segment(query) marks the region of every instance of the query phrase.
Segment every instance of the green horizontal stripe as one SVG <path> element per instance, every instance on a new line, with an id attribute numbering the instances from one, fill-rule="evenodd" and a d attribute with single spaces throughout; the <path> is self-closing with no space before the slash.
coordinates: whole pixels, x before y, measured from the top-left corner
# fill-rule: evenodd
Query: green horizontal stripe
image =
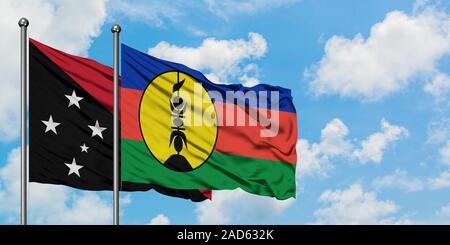
<path id="1" fill-rule="evenodd" d="M 224 154 L 223 153 L 213 152 L 208 161 L 198 168 L 189 172 L 179 172 L 173 171 L 165 167 L 161 164 L 151 155 L 144 142 L 140 141 L 122 139 L 121 144 L 122 149 L 121 153 L 122 167 L 121 177 L 123 181 L 148 184 L 155 184 L 176 189 L 204 189 L 219 190 L 240 188 L 248 192 L 260 195 L 268 196 L 272 196 L 282 200 L 295 196 L 295 165 L 288 163 Z"/>

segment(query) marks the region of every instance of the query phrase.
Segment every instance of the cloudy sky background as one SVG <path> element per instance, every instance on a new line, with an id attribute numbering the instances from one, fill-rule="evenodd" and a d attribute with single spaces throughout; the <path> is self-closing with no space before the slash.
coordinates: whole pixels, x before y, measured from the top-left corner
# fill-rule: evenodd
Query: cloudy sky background
<path id="1" fill-rule="evenodd" d="M 297 173 L 297 198 L 281 201 L 249 194 L 239 190 L 214 192 L 213 200 L 197 204 L 186 200 L 167 197 L 153 191 L 121 195 L 122 224 L 411 224 L 450 223 L 450 5 L 447 1 L 405 0 L 330 1 L 298 0 L 197 1 L 89 0 L 84 1 L 56 0 L 5 0 L 0 2 L 0 27 L 2 31 L 0 42 L 0 87 L 0 224 L 16 224 L 19 219 L 19 36 L 18 18 L 25 15 L 30 21 L 29 32 L 31 37 L 67 52 L 92 58 L 108 65 L 112 65 L 112 24 L 118 23 L 122 26 L 121 41 L 135 48 L 161 58 L 184 63 L 203 72 L 215 83 L 241 83 L 248 86 L 265 83 L 291 88 L 297 112 L 299 131 Z M 30 224 L 110 224 L 112 219 L 112 193 L 79 191 L 66 187 L 31 183 L 30 188 Z"/>

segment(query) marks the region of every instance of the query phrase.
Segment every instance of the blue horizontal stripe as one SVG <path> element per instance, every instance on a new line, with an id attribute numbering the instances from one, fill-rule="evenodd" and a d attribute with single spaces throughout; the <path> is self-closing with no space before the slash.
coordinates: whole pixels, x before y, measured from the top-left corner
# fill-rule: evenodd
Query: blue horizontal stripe
<path id="1" fill-rule="evenodd" d="M 227 92 L 233 92 L 240 91 L 244 93 L 251 91 L 255 92 L 258 99 L 255 101 L 250 101 L 246 100 L 245 103 L 247 105 L 270 109 L 278 109 L 271 102 L 271 91 L 279 91 L 279 100 L 278 111 L 295 112 L 292 100 L 291 91 L 285 88 L 263 84 L 259 84 L 252 87 L 246 87 L 240 84 L 230 84 L 228 85 L 212 83 L 200 72 L 181 64 L 160 59 L 134 49 L 124 44 L 121 45 L 122 69 L 121 86 L 125 88 L 144 90 L 151 81 L 160 74 L 171 71 L 180 71 L 194 77 L 197 81 L 201 82 L 204 88 L 208 91 L 216 91 L 221 94 L 223 103 L 236 103 L 236 101 L 227 101 L 226 96 Z M 266 98 L 262 101 L 266 101 L 265 105 L 258 103 L 261 90 L 268 93 L 263 93 Z"/>

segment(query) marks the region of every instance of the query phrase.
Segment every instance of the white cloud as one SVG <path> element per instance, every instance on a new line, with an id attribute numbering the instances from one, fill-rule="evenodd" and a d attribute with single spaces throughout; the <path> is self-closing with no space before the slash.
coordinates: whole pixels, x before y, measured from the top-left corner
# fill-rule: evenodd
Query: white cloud
<path id="1" fill-rule="evenodd" d="M 84 192 L 81 194 L 69 194 L 69 198 L 65 200 L 61 200 L 63 204 L 55 211 L 55 207 L 50 205 L 50 201 L 54 206 L 53 194 L 49 194 L 51 189 L 46 186 L 45 187 L 41 185 L 43 190 L 47 193 L 44 198 L 50 198 L 45 201 L 46 207 L 42 207 L 39 211 L 33 211 L 37 213 L 33 217 L 41 223 L 46 224 L 75 224 L 79 225 L 86 224 L 111 224 L 112 208 L 109 201 L 92 192 Z M 68 189 L 65 186 L 60 189 Z M 44 208 L 49 211 L 43 211 Z M 66 190 L 67 193 L 71 191 Z M 34 202 L 30 202 L 31 205 Z M 32 208 L 31 212 L 33 212 Z"/>
<path id="2" fill-rule="evenodd" d="M 318 209 L 313 213 L 316 219 L 316 223 L 321 224 L 398 224 L 411 223 L 408 219 L 404 218 L 399 219 L 392 216 L 398 211 L 399 207 L 392 201 L 387 200 L 385 201 L 377 199 L 376 193 L 372 192 L 365 192 L 360 184 L 353 184 L 348 189 L 331 191 L 333 190 L 327 190 L 320 195 L 319 202 L 329 204 L 329 206 Z"/>
<path id="3" fill-rule="evenodd" d="M 427 133 L 428 136 L 427 143 L 436 144 L 440 144 L 445 143 L 449 138 L 450 140 L 450 118 L 442 118 L 439 120 L 431 122 L 428 126 Z"/>
<path id="4" fill-rule="evenodd" d="M 209 0 L 204 0 L 209 10 L 216 15 L 225 19 L 229 19 L 231 17 L 240 14 L 252 14 L 266 10 L 280 7 L 288 5 L 299 1 L 297 0 L 223 0 L 219 1 Z"/>
<path id="5" fill-rule="evenodd" d="M 394 125 L 392 125 L 383 118 L 381 121 L 381 132 L 378 132 L 371 135 L 366 139 L 361 142 L 361 148 L 354 151 L 352 156 L 356 158 L 363 164 L 371 161 L 376 163 L 380 163 L 383 157 L 384 152 L 388 146 L 398 140 L 408 136 L 410 134 L 406 128 Z"/>
<path id="6" fill-rule="evenodd" d="M 425 91 L 434 96 L 440 98 L 449 93 L 450 91 L 450 78 L 447 74 L 439 73 L 434 78 L 430 83 L 425 84 L 424 89 Z"/>
<path id="7" fill-rule="evenodd" d="M 346 138 L 349 132 L 347 126 L 339 119 L 335 118 L 326 125 L 324 129 L 321 130 L 321 138 L 320 147 L 322 152 L 328 156 L 335 156 L 344 154 L 350 150 L 352 146 L 350 142 Z"/>
<path id="8" fill-rule="evenodd" d="M 213 196 L 213 201 L 206 201 L 197 205 L 197 219 L 200 224 L 226 224 L 235 223 L 251 219 L 262 221 L 267 218 L 279 215 L 282 213 L 296 201 L 292 198 L 283 201 L 273 198 L 255 195 L 245 192 L 240 189 L 236 189 L 234 190 L 214 191 Z"/>
<path id="9" fill-rule="evenodd" d="M 203 37 L 208 35 L 204 31 L 198 28 L 196 21 L 191 18 L 194 11 L 198 15 L 207 16 L 210 18 L 218 17 L 224 20 L 229 20 L 235 16 L 252 14 L 284 6 L 299 1 L 297 0 L 233 0 L 211 1 L 207 0 L 201 1 L 195 1 L 173 0 L 169 1 L 161 0 L 154 0 L 150 1 L 142 0 L 109 0 L 108 7 L 109 21 L 120 21 L 121 17 L 132 21 L 144 23 L 156 28 L 176 28 L 186 32 L 195 36 Z M 216 16 L 210 16 L 211 13 Z"/>
<path id="10" fill-rule="evenodd" d="M 311 176 L 326 177 L 328 176 L 327 172 L 334 168 L 333 166 L 320 150 L 319 145 L 315 143 L 311 144 L 305 139 L 299 139 L 297 143 L 296 148 L 298 155 L 296 171 L 297 172 L 296 176 L 301 179 L 306 176 Z"/>
<path id="11" fill-rule="evenodd" d="M 125 17 L 133 21 L 144 22 L 152 26 L 159 27 L 165 26 L 165 21 L 178 21 L 179 18 L 184 15 L 184 13 L 179 5 L 181 2 L 173 1 L 148 1 L 140 0 L 136 1 L 115 0 L 111 0 L 108 5 L 108 13 L 111 18 L 116 18 Z"/>
<path id="12" fill-rule="evenodd" d="M 159 214 L 156 216 L 150 221 L 149 225 L 170 225 L 171 223 L 168 217 L 163 214 Z"/>
<path id="13" fill-rule="evenodd" d="M 91 43 L 93 37 L 99 35 L 106 16 L 105 1 L 101 0 L 96 1 L 88 0 L 79 1 L 63 0 L 59 1 L 27 0 L 22 1 L 4 0 L 0 2 L 0 28 L 2 31 L 2 37 L 0 40 L 0 53 L 9 58 L 0 60 L 0 72 L 2 76 L 0 83 L 3 92 L 0 98 L 0 120 L 3 124 L 0 128 L 0 141 L 7 141 L 14 140 L 19 134 L 19 129 L 17 126 L 19 122 L 19 103 L 20 99 L 19 86 L 19 35 L 20 31 L 17 23 L 20 17 L 24 16 L 28 18 L 30 22 L 29 31 L 30 37 L 35 38 L 56 48 L 75 54 L 86 55 Z"/>
<path id="14" fill-rule="evenodd" d="M 313 93 L 317 95 L 330 94 L 337 94 L 347 97 L 356 97 L 368 101 L 377 100 L 402 89 L 406 88 L 414 77 L 421 74 L 434 75 L 437 69 L 436 63 L 445 55 L 450 54 L 450 15 L 431 6 L 423 7 L 417 7 L 413 14 L 409 15 L 399 11 L 393 11 L 388 13 L 383 21 L 372 26 L 368 37 L 364 38 L 362 34 L 357 34 L 352 40 L 341 36 L 334 36 L 328 40 L 325 46 L 325 54 L 319 62 L 305 71 L 305 75 L 311 79 L 310 86 Z M 430 91 L 436 86 L 428 85 Z"/>
<path id="15" fill-rule="evenodd" d="M 328 123 L 321 131 L 321 135 L 320 142 L 316 143 L 311 143 L 305 139 L 299 139 L 297 143 L 297 151 L 299 154 L 297 165 L 298 176 L 313 176 L 326 177 L 329 170 L 333 169 L 332 160 L 337 158 L 356 159 L 362 164 L 369 162 L 380 163 L 387 148 L 395 142 L 408 135 L 407 129 L 396 125 L 392 125 L 384 119 L 381 120 L 381 131 L 374 133 L 363 140 L 354 144 L 348 139 L 349 129 L 339 118 L 335 118 Z M 361 145 L 356 149 L 356 144 Z"/>
<path id="16" fill-rule="evenodd" d="M 448 170 L 440 173 L 440 175 L 434 178 L 428 178 L 428 184 L 431 189 L 435 189 L 450 188 L 450 170 Z"/>
<path id="17" fill-rule="evenodd" d="M 200 70 L 205 73 L 208 78 L 213 82 L 228 83 L 233 80 L 238 80 L 252 84 L 259 82 L 256 77 L 258 73 L 257 65 L 253 63 L 248 63 L 248 61 L 256 60 L 264 56 L 267 51 L 267 43 L 263 36 L 257 33 L 248 33 L 248 40 L 241 39 L 229 40 L 218 40 L 214 38 L 208 38 L 203 41 L 201 45 L 195 48 L 193 47 L 177 46 L 163 41 L 159 43 L 154 47 L 149 49 L 148 53 L 159 58 L 184 64 L 194 69 Z"/>
<path id="18" fill-rule="evenodd" d="M 20 158 L 20 150 L 17 148 L 11 151 L 8 155 L 6 165 L 0 169 L 0 211 L 8 213 L 18 210 L 19 198 L 20 187 L 19 174 L 20 168 L 19 164 Z"/>
<path id="19" fill-rule="evenodd" d="M 450 118 L 444 117 L 440 119 L 429 123 L 427 132 L 428 136 L 427 143 L 430 144 L 437 145 L 440 147 L 438 151 L 439 155 L 439 161 L 445 165 L 450 166 Z M 438 177 L 433 180 L 439 181 L 435 183 L 445 183 L 444 179 Z M 442 172 L 441 176 L 445 176 L 446 172 Z M 449 176 L 448 184 L 450 187 L 450 174 Z M 441 184 L 437 184 L 438 186 Z M 433 182 L 435 181 L 430 181 Z"/>
<path id="20" fill-rule="evenodd" d="M 132 200 L 131 197 L 131 193 L 121 194 L 123 193 L 121 193 L 119 201 L 120 203 L 120 205 L 127 205 L 131 204 Z"/>
<path id="21" fill-rule="evenodd" d="M 260 76 L 259 72 L 259 68 L 256 64 L 252 63 L 245 66 L 242 71 L 242 75 L 237 79 L 242 82 L 243 85 L 247 87 L 251 87 L 256 85 L 260 83 L 260 82 L 258 78 Z"/>
<path id="22" fill-rule="evenodd" d="M 440 209 L 437 213 L 437 215 L 446 217 L 450 217 L 450 203 L 448 203 L 448 204 L 440 208 Z"/>
<path id="23" fill-rule="evenodd" d="M 344 156 L 350 151 L 352 145 L 346 138 L 349 131 L 345 124 L 339 118 L 333 118 L 321 131 L 321 139 L 319 143 L 314 143 L 310 144 L 307 139 L 300 139 L 297 144 L 297 152 L 299 153 L 297 169 L 298 175 L 301 176 L 316 175 L 320 177 L 326 177 L 329 170 L 333 168 L 333 167 L 329 159 L 333 157 Z"/>
<path id="24" fill-rule="evenodd" d="M 446 144 L 439 150 L 441 161 L 441 162 L 450 166 L 450 140 L 448 140 Z"/>
<path id="25" fill-rule="evenodd" d="M 373 186 L 378 189 L 385 188 L 396 188 L 404 190 L 408 192 L 413 192 L 422 191 L 424 188 L 424 183 L 419 178 L 411 177 L 404 171 L 398 169 L 392 174 L 388 175 L 374 179 L 372 183 Z"/>
<path id="26" fill-rule="evenodd" d="M 259 79 L 258 79 L 255 77 L 249 77 L 249 76 L 245 74 L 238 79 L 243 82 L 242 83 L 242 84 L 247 87 L 252 87 L 259 84 L 260 83 Z"/>
<path id="27" fill-rule="evenodd" d="M 58 185 L 50 185 L 34 183 L 29 183 L 29 209 L 28 214 L 30 223 L 39 224 L 110 224 L 112 219 L 112 208 L 110 203 L 110 199 L 103 198 L 101 194 L 85 191 L 74 191 L 74 189 Z M 19 176 L 20 168 L 19 162 L 20 158 L 20 150 L 17 148 L 11 151 L 7 158 L 6 164 L 0 168 L 0 215 L 13 222 L 17 222 L 19 210 L 20 196 L 20 180 Z"/>

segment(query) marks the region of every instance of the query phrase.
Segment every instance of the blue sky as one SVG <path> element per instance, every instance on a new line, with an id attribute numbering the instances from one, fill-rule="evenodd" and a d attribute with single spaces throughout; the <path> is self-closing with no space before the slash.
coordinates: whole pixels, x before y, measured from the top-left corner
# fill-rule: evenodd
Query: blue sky
<path id="1" fill-rule="evenodd" d="M 6 40 L 0 41 L 0 52 L 17 56 L 17 20 L 22 15 L 31 18 L 30 35 L 57 48 L 76 54 L 87 56 L 108 65 L 112 64 L 112 36 L 110 31 L 111 25 L 118 22 L 122 26 L 121 41 L 139 50 L 164 58 L 184 63 L 202 71 L 213 80 L 220 82 L 252 84 L 265 83 L 291 88 L 298 117 L 299 140 L 298 144 L 297 199 L 280 202 L 266 197 L 258 197 L 239 191 L 216 191 L 212 202 L 197 204 L 184 200 L 163 196 L 153 191 L 122 195 L 122 224 L 129 224 L 225 224 L 297 224 L 322 223 L 327 224 L 450 223 L 450 96 L 450 5 L 444 1 L 382 0 L 315 1 L 311 0 L 247 1 L 174 1 L 169 4 L 164 1 L 88 1 L 84 4 L 74 4 L 69 1 L 41 1 L 32 3 L 5 1 L 0 4 L 0 26 L 10 34 Z M 32 223 L 110 223 L 111 194 L 83 192 L 64 187 L 32 184 L 30 214 Z M 18 139 L 16 104 L 7 101 L 18 101 L 17 72 L 18 60 L 1 61 L 2 73 L 6 74 L 2 85 L 13 93 L 1 95 L 0 120 L 5 122 L 0 131 L 0 216 L 0 223 L 16 223 L 18 218 L 17 182 L 14 175 L 16 170 Z M 52 205 L 48 205 L 48 198 L 53 198 Z"/>

